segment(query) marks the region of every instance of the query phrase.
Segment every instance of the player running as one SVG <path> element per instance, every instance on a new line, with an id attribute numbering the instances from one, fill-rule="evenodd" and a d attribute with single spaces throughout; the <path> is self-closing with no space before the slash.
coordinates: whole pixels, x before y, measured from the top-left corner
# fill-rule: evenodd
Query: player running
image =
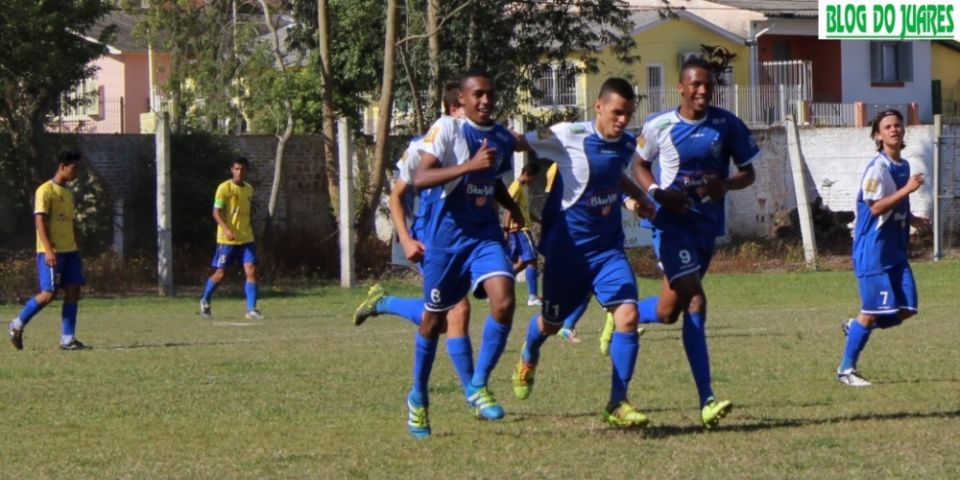
<path id="1" fill-rule="evenodd" d="M 698 392 L 702 423 L 707 428 L 713 428 L 733 408 L 730 401 L 716 399 L 711 383 L 710 365 L 706 339 L 707 299 L 702 283 L 714 252 L 715 238 L 725 233 L 725 193 L 745 188 L 754 183 L 755 175 L 752 165 L 762 155 L 750 131 L 740 119 L 730 112 L 709 105 L 715 84 L 709 63 L 701 58 L 693 58 L 682 64 L 678 88 L 682 101 L 677 109 L 650 116 L 644 124 L 638 150 L 641 161 L 635 163 L 634 176 L 658 206 L 655 218 L 643 223 L 653 230 L 653 242 L 663 275 L 660 295 L 642 299 L 639 309 L 641 323 L 673 323 L 683 314 L 682 339 Z M 659 162 L 659 174 L 655 178 L 652 168 L 653 162 Z M 737 173 L 729 174 L 731 159 L 737 168 Z"/>
<path id="2" fill-rule="evenodd" d="M 872 385 L 857 371 L 857 361 L 873 330 L 895 327 L 918 312 L 918 299 L 915 281 L 907 258 L 910 228 L 925 229 L 930 228 L 930 220 L 911 214 L 909 196 L 924 183 L 923 173 L 912 174 L 909 162 L 902 157 L 904 130 L 902 114 L 896 110 L 883 110 L 873 120 L 870 136 L 875 141 L 878 153 L 865 169 L 856 203 L 856 217 L 852 255 L 854 272 L 858 280 L 862 308 L 857 318 L 845 321 L 842 328 L 847 337 L 842 359 L 836 373 L 837 379 L 843 384 L 855 387 L 863 387 Z"/>
<path id="3" fill-rule="evenodd" d="M 513 270 L 514 274 L 524 271 L 528 290 L 527 306 L 538 306 L 542 304 L 538 294 L 538 255 L 529 226 L 531 225 L 531 220 L 540 222 L 540 218 L 530 213 L 528 187 L 535 180 L 540 171 L 540 167 L 533 163 L 528 163 L 522 168 L 521 173 L 511 184 L 508 191 L 511 197 L 520 208 L 523 215 L 522 228 L 512 217 L 509 211 L 504 213 L 503 225 L 507 235 L 510 259 L 513 263 Z"/>

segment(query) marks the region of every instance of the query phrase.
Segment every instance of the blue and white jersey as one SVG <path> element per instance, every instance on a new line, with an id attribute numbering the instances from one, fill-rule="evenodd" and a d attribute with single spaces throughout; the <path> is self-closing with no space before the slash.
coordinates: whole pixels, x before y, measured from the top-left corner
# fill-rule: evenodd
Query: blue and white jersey
<path id="1" fill-rule="evenodd" d="M 652 226 L 660 229 L 671 226 L 696 227 L 701 233 L 717 236 L 723 235 L 725 231 L 725 215 L 724 202 L 703 198 L 698 190 L 711 178 L 728 179 L 731 160 L 738 167 L 745 167 L 760 158 L 761 153 L 750 131 L 740 119 L 730 112 L 720 108 L 708 107 L 706 115 L 697 121 L 685 119 L 679 113 L 679 109 L 651 115 L 645 121 L 638 143 L 638 153 L 645 160 L 657 163 L 659 171 L 655 171 L 656 182 L 665 190 L 684 191 L 693 201 L 693 207 L 685 214 L 673 214 L 658 206 L 656 218 L 652 221 L 644 221 L 645 226 Z"/>
<path id="2" fill-rule="evenodd" d="M 543 229 L 540 248 L 544 255 L 568 255 L 586 256 L 612 250 L 622 250 L 624 239 L 621 221 L 621 201 L 620 179 L 632 162 L 636 148 L 636 139 L 628 133 L 614 139 L 603 138 L 591 122 L 562 123 L 526 135 L 526 140 L 538 157 L 551 159 L 557 163 L 558 173 L 550 192 L 542 215 Z"/>
<path id="3" fill-rule="evenodd" d="M 436 122 L 421 141 L 420 151 L 434 155 L 438 159 L 440 167 L 451 167 L 468 162 L 486 139 L 488 147 L 496 150 L 496 158 L 493 165 L 487 170 L 469 173 L 443 184 L 437 193 L 431 192 L 431 198 L 439 202 L 429 213 L 430 217 L 424 229 L 428 245 L 440 251 L 456 251 L 468 245 L 473 239 L 503 240 L 494 195 L 495 184 L 502 181 L 501 177 L 512 172 L 512 160 L 516 142 L 511 132 L 498 124 L 483 126 L 475 124 L 467 119 L 444 117 Z"/>
<path id="4" fill-rule="evenodd" d="M 416 171 L 420 163 L 420 153 L 419 155 L 420 144 L 423 136 L 415 136 L 409 143 L 401 159 L 397 161 L 396 168 L 398 172 L 398 178 L 409 186 L 404 194 L 402 201 L 405 215 L 408 219 L 412 219 L 417 207 L 417 197 L 413 182 Z"/>
<path id="5" fill-rule="evenodd" d="M 905 199 L 885 214 L 878 216 L 873 215 L 870 210 L 870 202 L 879 200 L 893 194 L 907 183 L 910 177 L 910 165 L 905 159 L 897 163 L 881 152 L 868 164 L 863 175 L 856 203 L 856 220 L 852 255 L 854 271 L 857 276 L 881 274 L 894 266 L 906 263 L 911 215 L 909 199 Z"/>

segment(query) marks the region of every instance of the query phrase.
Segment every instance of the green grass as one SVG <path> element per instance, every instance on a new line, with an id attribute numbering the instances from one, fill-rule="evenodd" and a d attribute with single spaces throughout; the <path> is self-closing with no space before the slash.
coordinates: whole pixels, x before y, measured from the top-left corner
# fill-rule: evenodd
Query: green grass
<path id="1" fill-rule="evenodd" d="M 644 337 L 630 397 L 653 420 L 646 433 L 611 430 L 599 420 L 609 386 L 609 363 L 594 346 L 601 323 L 599 310 L 594 305 L 580 325 L 582 344 L 568 345 L 552 339 L 545 348 L 532 398 L 522 402 L 512 396 L 508 380 L 532 309 L 519 306 L 511 341 L 490 384 L 509 413 L 501 423 L 482 423 L 469 416 L 444 348 L 440 348 L 431 385 L 433 438 L 418 442 L 407 438 L 404 399 L 409 384 L 413 328 L 402 319 L 378 317 L 354 328 L 349 317 L 364 291 L 321 288 L 291 296 L 268 296 L 260 303 L 267 320 L 252 326 L 243 321 L 243 299 L 215 297 L 213 321 L 202 321 L 195 315 L 196 299 L 119 298 L 82 300 L 78 338 L 97 347 L 89 352 L 57 351 L 59 302 L 40 314 L 26 331 L 24 352 L 0 345 L 0 478 L 788 478 L 960 478 L 960 386 L 956 286 L 958 262 L 916 263 L 922 313 L 900 328 L 876 332 L 861 360 L 861 369 L 876 385 L 866 389 L 845 388 L 832 378 L 844 343 L 839 322 L 855 313 L 858 302 L 854 278 L 849 272 L 715 275 L 706 281 L 711 310 L 708 330 L 717 393 L 735 402 L 735 409 L 717 432 L 703 432 L 699 426 L 696 393 L 682 349 L 679 326 L 652 326 Z M 478 348 L 485 303 L 475 303 L 473 339 Z M 417 286 L 394 283 L 389 289 L 414 295 Z M 0 306 L 0 319 L 15 316 L 15 305 Z M 654 293 L 656 282 L 642 280 L 642 294 Z"/>

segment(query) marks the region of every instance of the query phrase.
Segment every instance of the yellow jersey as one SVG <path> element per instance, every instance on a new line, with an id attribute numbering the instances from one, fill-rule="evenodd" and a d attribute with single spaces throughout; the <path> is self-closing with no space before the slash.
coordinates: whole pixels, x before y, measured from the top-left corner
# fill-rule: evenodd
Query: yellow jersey
<path id="1" fill-rule="evenodd" d="M 529 230 L 530 222 L 528 188 L 516 180 L 509 187 L 508 192 L 511 197 L 519 207 L 523 217 L 524 225 L 523 230 Z M 512 222 L 508 227 L 511 231 L 516 229 L 516 225 Z"/>
<path id="2" fill-rule="evenodd" d="M 77 251 L 73 222 L 75 217 L 75 207 L 73 193 L 68 189 L 50 180 L 44 183 L 36 189 L 34 214 L 44 214 L 48 221 L 48 237 L 53 247 L 57 253 L 65 253 Z M 39 233 L 36 235 L 36 252 L 41 253 L 45 252 L 44 246 L 40 239 Z"/>
<path id="3" fill-rule="evenodd" d="M 223 181 L 218 187 L 215 194 L 214 208 L 219 209 L 221 217 L 233 231 L 235 238 L 229 241 L 224 235 L 223 229 L 218 224 L 217 235 L 217 244 L 237 245 L 254 242 L 251 220 L 251 204 L 253 196 L 253 188 L 245 181 L 241 186 L 231 180 Z"/>
<path id="4" fill-rule="evenodd" d="M 548 169 L 546 173 L 546 179 L 545 192 L 549 193 L 551 190 L 556 176 L 558 171 L 558 164 L 554 161 Z"/>

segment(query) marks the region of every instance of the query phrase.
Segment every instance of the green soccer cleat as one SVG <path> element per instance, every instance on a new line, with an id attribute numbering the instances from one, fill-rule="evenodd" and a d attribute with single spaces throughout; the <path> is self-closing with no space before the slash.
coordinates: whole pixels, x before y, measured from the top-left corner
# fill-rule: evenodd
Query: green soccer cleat
<path id="1" fill-rule="evenodd" d="M 601 354 L 605 356 L 610 356 L 609 350 L 615 328 L 615 322 L 612 313 L 607 312 L 603 329 L 599 338 L 599 346 Z"/>
<path id="2" fill-rule="evenodd" d="M 603 421 L 615 427 L 622 428 L 644 428 L 648 425 L 649 421 L 648 417 L 644 414 L 636 409 L 625 400 L 615 404 L 609 404 L 603 413 Z"/>
<path id="3" fill-rule="evenodd" d="M 701 411 L 701 417 L 704 427 L 708 429 L 711 429 L 719 425 L 719 421 L 727 415 L 732 409 L 732 404 L 729 400 L 720 401 L 710 398 Z"/>
<path id="4" fill-rule="evenodd" d="M 360 305 L 356 309 L 353 317 L 354 325 L 358 326 L 362 324 L 370 317 L 380 315 L 376 310 L 376 305 L 386 294 L 381 285 L 378 283 L 370 287 L 366 297 Z"/>
<path id="5" fill-rule="evenodd" d="M 534 386 L 536 365 L 526 363 L 521 359 L 517 365 L 512 376 L 513 390 L 517 398 L 523 400 L 527 399 L 530 395 Z"/>
<path id="6" fill-rule="evenodd" d="M 419 406 L 414 404 L 408 396 L 407 402 L 408 410 L 408 418 L 407 425 L 409 434 L 416 439 L 423 439 L 427 438 L 432 434 L 428 416 L 428 407 L 425 405 Z"/>

